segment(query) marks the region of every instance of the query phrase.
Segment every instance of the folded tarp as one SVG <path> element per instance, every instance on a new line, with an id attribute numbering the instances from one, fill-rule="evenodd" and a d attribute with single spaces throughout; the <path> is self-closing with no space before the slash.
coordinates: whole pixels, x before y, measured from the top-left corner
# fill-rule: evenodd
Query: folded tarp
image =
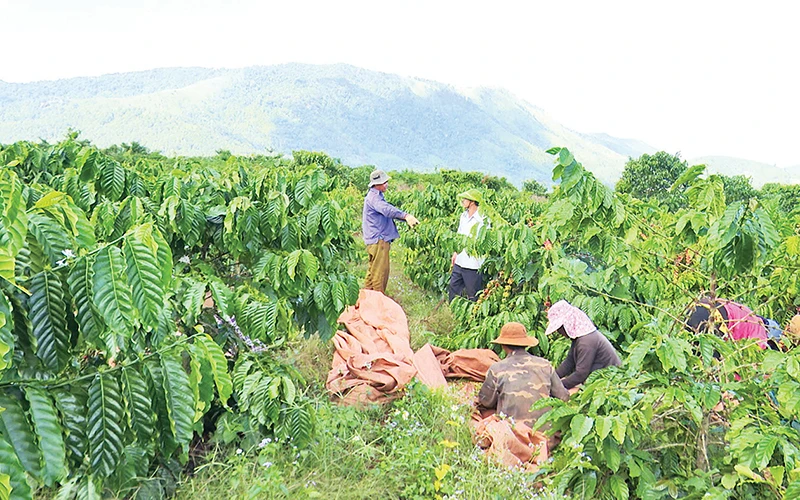
<path id="1" fill-rule="evenodd" d="M 359 404 L 390 400 L 397 396 L 397 391 L 410 382 L 417 373 L 414 363 L 414 353 L 410 347 L 408 326 L 406 316 L 401 307 L 379 291 L 361 290 L 356 305 L 347 308 L 337 320 L 346 327 L 346 331 L 338 331 L 333 339 L 335 347 L 332 366 L 325 385 L 328 391 L 340 397 L 345 404 Z"/>
<path id="2" fill-rule="evenodd" d="M 415 377 L 430 387 L 443 387 L 446 383 L 445 378 L 467 378 L 475 381 L 482 382 L 489 367 L 500 358 L 490 349 L 465 349 L 452 352 L 427 344 L 414 354 L 410 346 L 410 337 L 406 315 L 398 304 L 380 292 L 361 289 L 356 305 L 347 308 L 337 320 L 346 327 L 346 331 L 338 331 L 334 338 L 335 351 L 326 386 L 330 393 L 342 398 L 340 402 L 358 404 L 391 400 L 397 392 Z"/>

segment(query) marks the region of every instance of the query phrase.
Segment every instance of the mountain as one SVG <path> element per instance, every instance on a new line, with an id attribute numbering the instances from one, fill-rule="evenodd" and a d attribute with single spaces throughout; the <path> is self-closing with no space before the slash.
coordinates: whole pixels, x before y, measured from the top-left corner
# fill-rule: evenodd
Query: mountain
<path id="1" fill-rule="evenodd" d="M 581 134 L 586 138 L 603 145 L 609 149 L 617 153 L 628 157 L 637 158 L 644 153 L 649 154 L 653 154 L 658 151 L 654 148 L 643 142 L 635 139 L 627 139 L 617 138 L 604 133 L 595 133 L 593 134 Z"/>
<path id="2" fill-rule="evenodd" d="M 730 176 L 741 175 L 751 178 L 751 182 L 754 187 L 759 188 L 767 183 L 774 183 L 791 184 L 800 183 L 800 165 L 792 166 L 784 168 L 760 162 L 727 156 L 705 156 L 689 160 L 689 165 L 705 164 L 710 173 L 719 173 Z"/>
<path id="3" fill-rule="evenodd" d="M 223 148 L 237 154 L 262 153 L 268 150 L 287 152 L 298 149 L 324 151 L 350 165 L 374 164 L 388 170 L 409 169 L 427 171 L 444 168 L 480 171 L 506 177 L 517 185 L 530 178 L 550 184 L 553 158 L 544 151 L 553 146 L 567 146 L 601 181 L 611 184 L 618 179 L 628 157 L 656 150 L 638 141 L 615 138 L 604 134 L 580 134 L 556 122 L 542 110 L 502 89 L 486 88 L 461 89 L 432 81 L 376 72 L 342 64 L 326 65 L 287 64 L 239 69 L 170 68 L 139 72 L 20 84 L 0 82 L 0 142 L 43 139 L 58 140 L 72 127 L 101 147 L 133 141 L 166 154 L 207 155 Z"/>

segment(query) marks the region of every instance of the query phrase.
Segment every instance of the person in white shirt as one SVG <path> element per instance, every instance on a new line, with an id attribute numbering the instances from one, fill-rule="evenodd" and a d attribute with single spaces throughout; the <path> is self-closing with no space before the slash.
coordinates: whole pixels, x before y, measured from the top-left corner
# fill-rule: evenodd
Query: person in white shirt
<path id="1" fill-rule="evenodd" d="M 475 301 L 477 292 L 483 288 L 482 276 L 479 271 L 485 259 L 480 257 L 470 256 L 464 248 L 460 253 L 454 252 L 451 259 L 452 271 L 449 286 L 449 301 L 466 291 L 467 298 L 471 301 Z M 461 204 L 465 211 L 461 214 L 459 222 L 458 233 L 470 237 L 475 237 L 478 231 L 484 224 L 484 217 L 479 210 L 479 206 L 482 201 L 482 194 L 476 189 L 471 189 L 458 195 Z"/>

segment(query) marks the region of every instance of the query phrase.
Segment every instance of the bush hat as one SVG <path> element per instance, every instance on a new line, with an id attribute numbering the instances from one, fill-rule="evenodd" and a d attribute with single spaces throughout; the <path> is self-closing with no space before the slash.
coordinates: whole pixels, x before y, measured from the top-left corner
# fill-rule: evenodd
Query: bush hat
<path id="1" fill-rule="evenodd" d="M 482 201 L 482 196 L 479 190 L 473 188 L 459 194 L 457 196 L 459 200 L 464 199 L 470 200 L 480 204 Z"/>
<path id="2" fill-rule="evenodd" d="M 492 343 L 503 345 L 532 347 L 539 344 L 538 338 L 528 337 L 525 326 L 517 322 L 509 322 L 502 327 L 498 338 L 492 341 Z"/>
<path id="3" fill-rule="evenodd" d="M 370 175 L 369 187 L 372 187 L 376 185 L 380 185 L 385 183 L 389 181 L 390 177 L 382 170 L 374 170 Z"/>

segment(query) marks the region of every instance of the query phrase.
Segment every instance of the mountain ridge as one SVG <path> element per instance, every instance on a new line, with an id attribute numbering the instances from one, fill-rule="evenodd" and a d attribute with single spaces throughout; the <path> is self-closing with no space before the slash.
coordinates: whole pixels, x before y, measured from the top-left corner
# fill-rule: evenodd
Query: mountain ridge
<path id="1" fill-rule="evenodd" d="M 545 151 L 552 146 L 566 146 L 602 181 L 611 185 L 619 178 L 627 158 L 656 150 L 636 140 L 576 132 L 550 118 L 542 109 L 500 88 L 464 88 L 428 80 L 368 70 L 345 64 L 321 65 L 289 63 L 233 69 L 192 67 L 170 68 L 27 83 L 0 82 L 0 142 L 43 139 L 56 141 L 71 127 L 101 147 L 133 141 L 167 154 L 206 155 L 223 148 L 238 154 L 261 153 L 267 151 L 322 150 L 350 165 L 373 164 L 389 170 L 410 169 L 424 171 L 446 168 L 479 171 L 504 176 L 519 186 L 527 178 L 550 184 L 553 159 Z"/>

